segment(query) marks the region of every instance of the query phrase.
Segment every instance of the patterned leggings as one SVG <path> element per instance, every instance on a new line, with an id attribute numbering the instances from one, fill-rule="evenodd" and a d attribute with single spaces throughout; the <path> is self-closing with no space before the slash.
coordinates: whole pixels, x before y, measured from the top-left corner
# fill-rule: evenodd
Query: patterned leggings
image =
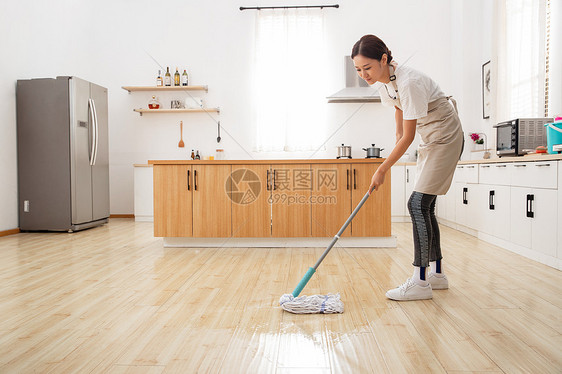
<path id="1" fill-rule="evenodd" d="M 413 226 L 414 254 L 414 260 L 413 265 L 417 267 L 428 267 L 430 261 L 436 261 L 442 259 L 440 244 L 440 234 L 437 220 L 435 214 L 436 195 L 426 194 L 414 191 L 410 197 L 408 202 L 408 206 Z"/>

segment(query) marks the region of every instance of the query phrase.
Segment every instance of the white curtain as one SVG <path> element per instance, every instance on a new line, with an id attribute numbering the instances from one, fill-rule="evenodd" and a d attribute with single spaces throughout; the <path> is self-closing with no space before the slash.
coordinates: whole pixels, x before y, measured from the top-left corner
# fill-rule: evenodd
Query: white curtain
<path id="1" fill-rule="evenodd" d="M 325 119 L 326 91 L 324 83 L 326 76 L 324 67 L 326 59 L 325 52 L 323 11 L 318 9 L 286 9 L 282 10 L 262 10 L 256 12 L 255 40 L 254 99 L 256 130 L 255 151 L 304 151 L 315 150 L 320 147 L 325 138 Z"/>
<path id="2" fill-rule="evenodd" d="M 497 65 L 494 70 L 496 77 L 497 88 L 495 100 L 496 104 L 494 123 L 520 117 L 544 117 L 545 61 L 545 0 L 502 0 L 496 2 L 496 48 L 498 55 Z"/>

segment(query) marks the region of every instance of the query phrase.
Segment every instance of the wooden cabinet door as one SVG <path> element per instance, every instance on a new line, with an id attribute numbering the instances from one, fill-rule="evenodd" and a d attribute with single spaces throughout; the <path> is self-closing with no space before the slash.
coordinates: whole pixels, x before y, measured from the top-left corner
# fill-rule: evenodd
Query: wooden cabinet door
<path id="1" fill-rule="evenodd" d="M 270 202 L 271 192 L 270 165 L 232 165 L 230 197 L 232 201 L 232 236 L 237 237 L 271 237 L 271 206 Z"/>
<path id="2" fill-rule="evenodd" d="M 273 188 L 271 197 L 272 207 L 272 237 L 311 237 L 311 211 L 310 200 L 312 185 L 312 173 L 309 164 L 297 165 L 283 164 L 285 165 L 273 165 L 272 170 L 273 176 L 272 180 Z"/>
<path id="3" fill-rule="evenodd" d="M 386 174 L 384 183 L 380 186 L 378 191 L 374 191 L 357 214 L 351 224 L 352 236 L 359 237 L 384 237 L 391 236 L 391 218 L 390 214 L 391 208 L 391 170 Z M 371 179 L 379 164 L 351 164 L 352 190 L 352 207 L 354 209 L 364 196 L 370 185 Z"/>
<path id="4" fill-rule="evenodd" d="M 339 230 L 351 213 L 351 169 L 350 164 L 314 164 L 311 167 L 313 180 L 312 197 L 311 201 L 312 209 L 311 232 L 313 237 L 333 237 Z M 342 236 L 351 236 L 351 227 L 348 227 Z"/>
<path id="5" fill-rule="evenodd" d="M 230 237 L 232 232 L 231 225 L 231 201 L 227 191 L 231 190 L 230 184 L 231 165 L 193 165 L 193 237 Z"/>
<path id="6" fill-rule="evenodd" d="M 192 189 L 193 187 L 191 166 L 187 165 L 154 165 L 153 169 L 154 205 L 154 237 L 192 237 Z"/>

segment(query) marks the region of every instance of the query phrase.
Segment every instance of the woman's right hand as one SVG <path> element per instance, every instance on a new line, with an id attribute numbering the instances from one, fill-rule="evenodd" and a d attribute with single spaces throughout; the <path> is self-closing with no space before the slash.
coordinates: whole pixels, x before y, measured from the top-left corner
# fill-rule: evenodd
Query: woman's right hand
<path id="1" fill-rule="evenodd" d="M 370 195 L 374 188 L 375 191 L 378 190 L 379 186 L 383 184 L 384 182 L 385 177 L 385 173 L 382 169 L 380 166 L 373 175 L 372 177 L 370 186 L 368 191 Z"/>

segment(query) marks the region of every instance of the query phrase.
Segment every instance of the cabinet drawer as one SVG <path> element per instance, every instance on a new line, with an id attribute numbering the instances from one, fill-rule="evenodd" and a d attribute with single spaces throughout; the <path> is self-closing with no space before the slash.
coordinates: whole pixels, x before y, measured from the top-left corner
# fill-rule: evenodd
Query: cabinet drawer
<path id="1" fill-rule="evenodd" d="M 517 162 L 510 165 L 512 178 L 512 185 L 520 187 L 541 188 L 556 189 L 558 184 L 557 181 L 557 163 L 554 161 L 545 161 L 541 162 Z"/>
<path id="2" fill-rule="evenodd" d="M 478 166 L 475 164 L 465 164 L 463 165 L 458 165 L 456 169 L 455 176 L 455 182 L 464 183 L 478 183 Z"/>
<path id="3" fill-rule="evenodd" d="M 511 185 L 511 170 L 506 163 L 499 163 L 495 164 L 491 163 L 492 164 L 481 164 L 479 167 L 479 179 L 480 183 L 484 184 L 503 185 Z"/>

